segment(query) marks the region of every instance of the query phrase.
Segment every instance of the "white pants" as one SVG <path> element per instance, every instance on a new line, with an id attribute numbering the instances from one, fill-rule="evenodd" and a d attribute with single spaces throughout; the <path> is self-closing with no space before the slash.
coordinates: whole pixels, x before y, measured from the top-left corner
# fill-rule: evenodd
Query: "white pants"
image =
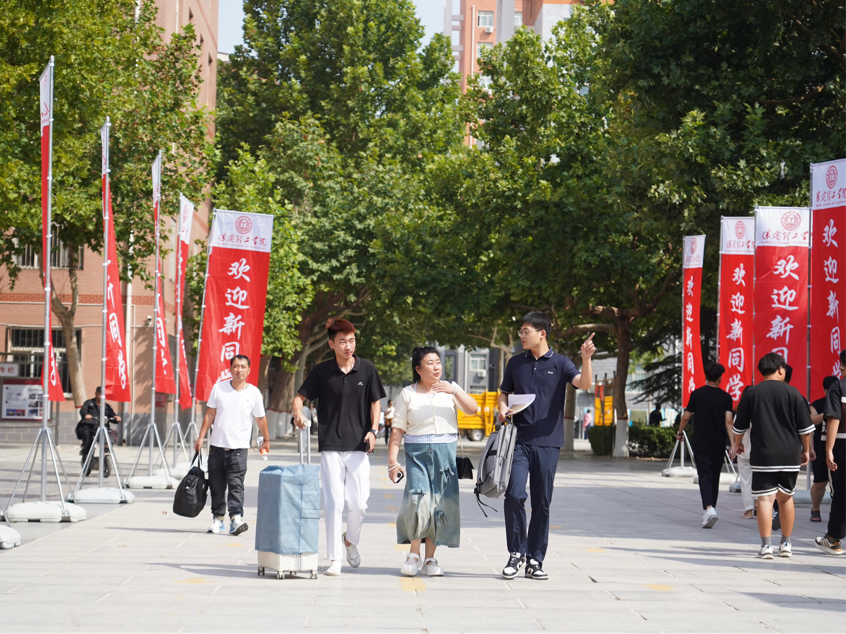
<path id="1" fill-rule="evenodd" d="M 737 465 L 741 488 L 742 499 L 745 511 L 754 510 L 754 498 L 752 494 L 752 473 L 750 461 L 751 446 L 750 443 L 750 434 L 748 430 L 744 435 L 742 439 L 744 446 L 744 453 L 737 456 Z"/>
<path id="2" fill-rule="evenodd" d="M 366 510 L 370 491 L 370 466 L 368 453 L 360 451 L 349 451 L 345 452 L 323 451 L 321 455 L 321 479 L 324 497 L 327 544 L 327 560 L 339 560 L 344 558 L 345 550 L 342 538 L 342 521 L 345 502 L 349 510 L 347 520 L 346 539 L 353 544 L 359 544 L 362 525 Z"/>

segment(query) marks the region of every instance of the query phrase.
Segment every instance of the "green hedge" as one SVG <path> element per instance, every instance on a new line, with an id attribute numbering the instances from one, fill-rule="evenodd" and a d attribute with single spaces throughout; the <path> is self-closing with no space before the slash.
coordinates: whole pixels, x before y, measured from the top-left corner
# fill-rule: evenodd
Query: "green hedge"
<path id="1" fill-rule="evenodd" d="M 601 456 L 610 456 L 612 453 L 612 444 L 616 426 L 613 425 L 609 426 L 592 426 L 589 430 L 589 441 L 594 454 Z"/>
<path id="2" fill-rule="evenodd" d="M 629 430 L 628 444 L 630 455 L 641 457 L 655 457 L 660 458 L 669 457 L 675 443 L 676 430 L 671 427 L 632 426 Z"/>

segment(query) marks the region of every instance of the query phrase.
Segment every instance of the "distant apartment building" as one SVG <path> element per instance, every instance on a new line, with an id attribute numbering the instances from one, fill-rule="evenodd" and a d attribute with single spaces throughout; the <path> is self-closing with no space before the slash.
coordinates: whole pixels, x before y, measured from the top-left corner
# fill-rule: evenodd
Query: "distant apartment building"
<path id="1" fill-rule="evenodd" d="M 466 90 L 468 77 L 480 73 L 477 60 L 484 48 L 510 39 L 516 30 L 522 27 L 530 28 L 546 39 L 550 37 L 555 24 L 571 16 L 574 5 L 581 4 L 581 0 L 444 0 L 444 34 L 453 41 L 452 49 L 457 62 L 457 70 L 462 76 L 461 89 Z"/>
<path id="2" fill-rule="evenodd" d="M 21 391 L 13 388 L 26 382 L 40 384 L 44 315 L 43 301 L 44 295 L 39 275 L 39 252 L 33 250 L 19 257 L 17 264 L 23 269 L 12 291 L 6 271 L 0 266 L 0 394 L 4 402 Z M 121 431 L 122 437 L 138 439 L 149 419 L 152 406 L 151 382 L 153 293 L 136 277 L 132 284 L 122 283 L 129 358 L 129 372 L 133 402 L 114 407 L 127 423 Z M 165 42 L 190 23 L 197 34 L 203 83 L 199 98 L 201 105 L 213 110 L 216 104 L 216 82 L 218 27 L 218 0 L 157 0 L 157 25 L 163 29 Z M 79 304 L 75 320 L 87 399 L 93 396 L 100 379 L 103 257 L 86 248 L 80 248 L 78 274 Z M 54 313 L 52 339 L 59 358 L 59 370 L 68 401 L 54 406 L 53 426 L 60 443 L 76 443 L 74 428 L 78 415 L 70 393 L 64 336 Z M 172 355 L 175 361 L 175 319 L 176 233 L 173 218 L 165 218 L 163 227 L 170 233 L 170 240 L 161 245 L 171 252 L 163 261 L 163 295 Z M 0 441 L 32 441 L 40 424 L 40 415 L 26 408 L 4 408 L 0 415 Z M 53 284 L 66 306 L 70 303 L 69 277 L 67 273 L 68 253 L 61 243 L 61 236 L 54 236 L 54 247 L 60 247 L 52 254 Z M 208 236 L 209 200 L 195 200 L 197 207 L 191 232 L 191 254 L 197 253 L 194 241 Z M 173 415 L 173 398 L 159 395 L 157 399 L 157 416 L 160 432 L 164 432 Z M 162 209 L 164 216 L 177 216 L 178 208 Z M 208 134 L 215 133 L 212 122 Z M 179 197 L 171 192 L 171 202 Z M 150 165 L 156 156 L 149 156 Z"/>

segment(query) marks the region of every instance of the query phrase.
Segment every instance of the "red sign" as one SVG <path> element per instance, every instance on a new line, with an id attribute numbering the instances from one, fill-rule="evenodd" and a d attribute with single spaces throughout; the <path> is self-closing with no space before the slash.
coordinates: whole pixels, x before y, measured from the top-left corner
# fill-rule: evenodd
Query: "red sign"
<path id="1" fill-rule="evenodd" d="M 720 273 L 719 288 L 719 331 L 718 346 L 720 363 L 727 369 L 722 387 L 731 395 L 736 409 L 744 387 L 753 384 L 754 357 L 753 346 L 753 301 L 755 249 L 754 240 L 745 238 L 755 236 L 755 219 L 750 217 L 736 218 L 723 217 L 721 227 Z"/>
<path id="2" fill-rule="evenodd" d="M 822 382 L 825 377 L 833 375 L 841 378 L 839 354 L 846 346 L 844 335 L 846 331 L 846 302 L 846 281 L 846 197 L 830 194 L 838 189 L 838 179 L 843 179 L 846 174 L 846 159 L 812 166 L 812 220 L 810 322 L 810 358 L 811 372 L 810 399 L 814 400 L 823 396 Z M 818 206 L 817 200 L 828 202 Z M 832 198 L 836 206 L 831 205 Z"/>
<path id="3" fill-rule="evenodd" d="M 700 311 L 701 277 L 703 262 L 705 236 L 685 236 L 684 240 L 683 263 L 684 274 L 683 279 L 683 366 L 682 377 L 683 407 L 688 403 L 692 392 L 705 383 L 700 334 Z"/>
<path id="4" fill-rule="evenodd" d="M 754 302 L 754 353 L 756 361 L 769 352 L 781 354 L 793 369 L 792 384 L 807 398 L 807 354 L 808 286 L 809 210 L 804 208 L 760 207 L 756 211 L 755 279 Z M 762 377 L 755 376 L 756 382 Z"/>
<path id="5" fill-rule="evenodd" d="M 265 312 L 273 217 L 268 215 L 216 210 L 209 245 L 209 255 L 206 274 L 205 305 L 200 345 L 199 370 L 196 388 L 196 400 L 206 401 L 215 382 L 231 378 L 229 371 L 230 361 L 237 353 L 248 356 L 254 368 L 249 377 L 250 382 L 257 386 Z"/>
<path id="6" fill-rule="evenodd" d="M 176 301 L 176 315 L 178 330 L 177 352 L 179 365 L 179 403 L 182 409 L 190 408 L 192 403 L 192 396 L 189 379 L 189 373 L 182 321 L 182 313 L 185 279 L 190 239 L 190 232 L 195 206 L 180 194 L 179 237 L 177 255 L 178 259 L 177 278 L 175 287 Z"/>

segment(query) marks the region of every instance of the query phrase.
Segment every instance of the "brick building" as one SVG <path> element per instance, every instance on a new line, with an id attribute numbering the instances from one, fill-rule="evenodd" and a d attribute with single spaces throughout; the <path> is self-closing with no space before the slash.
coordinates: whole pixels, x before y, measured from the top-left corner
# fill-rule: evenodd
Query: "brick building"
<path id="1" fill-rule="evenodd" d="M 0 267 L 0 394 L 4 402 L 0 416 L 0 441 L 32 441 L 41 422 L 35 409 L 11 407 L 25 392 L 18 386 L 34 383 L 40 384 L 44 315 L 44 296 L 38 272 L 38 252 L 23 254 L 18 263 L 23 269 L 12 291 L 5 270 Z M 138 441 L 149 419 L 152 405 L 151 383 L 153 295 L 137 277 L 132 284 L 122 283 L 133 402 L 114 407 L 127 423 L 121 431 L 121 439 Z M 157 24 L 163 29 L 166 42 L 189 23 L 194 25 L 198 40 L 203 81 L 199 102 L 211 110 L 215 108 L 218 28 L 218 0 L 155 0 L 158 7 Z M 84 247 L 79 254 L 80 269 L 78 273 L 79 305 L 75 320 L 87 398 L 92 396 L 100 381 L 103 257 Z M 163 262 L 163 292 L 172 357 L 175 361 L 175 318 L 176 232 L 174 228 L 178 208 L 161 210 L 164 217 L 163 226 L 170 234 L 170 243 L 161 245 L 172 252 Z M 74 429 L 78 415 L 70 394 L 66 393 L 67 401 L 54 405 L 52 422 L 59 443 L 76 444 Z M 70 301 L 67 248 L 60 248 L 52 254 L 53 285 L 67 306 Z M 196 252 L 195 240 L 207 238 L 210 201 L 193 201 L 197 206 L 191 232 L 191 255 Z M 53 343 L 59 357 L 63 386 L 69 391 L 64 339 L 55 313 L 53 319 Z M 161 395 L 157 401 L 157 420 L 160 433 L 165 433 L 173 418 L 174 403 Z M 191 418 L 187 409 L 181 416 L 183 421 Z M 215 134 L 212 123 L 208 134 Z"/>

